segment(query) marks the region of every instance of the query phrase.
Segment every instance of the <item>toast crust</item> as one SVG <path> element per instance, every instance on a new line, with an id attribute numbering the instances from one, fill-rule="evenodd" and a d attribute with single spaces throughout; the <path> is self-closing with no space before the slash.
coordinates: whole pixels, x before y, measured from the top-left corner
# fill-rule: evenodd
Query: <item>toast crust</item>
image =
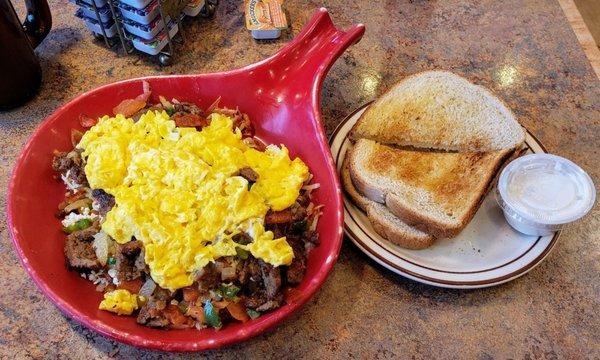
<path id="1" fill-rule="evenodd" d="M 366 213 L 367 214 L 374 230 L 380 235 L 391 242 L 408 249 L 415 250 L 421 250 L 430 247 L 435 241 L 435 237 L 431 236 L 409 236 L 404 232 L 400 231 L 386 222 L 381 220 L 381 219 L 373 214 L 371 210 Z"/>
<path id="2" fill-rule="evenodd" d="M 390 219 L 394 214 L 389 213 L 388 217 L 381 216 L 382 212 L 389 211 L 385 206 L 370 200 L 361 195 L 354 186 L 352 180 L 349 166 L 352 149 L 349 149 L 343 162 L 341 173 L 341 181 L 344 189 L 356 205 L 365 212 L 374 230 L 381 236 L 393 243 L 405 248 L 417 250 L 426 248 L 432 245 L 435 240 L 433 236 L 414 229 L 409 231 L 404 227 L 400 227 Z M 401 222 L 397 218 L 396 222 Z"/>
<path id="3" fill-rule="evenodd" d="M 346 155 L 344 161 L 348 160 L 347 164 L 349 168 L 349 172 L 353 186 L 355 187 L 359 194 L 367 198 L 372 201 L 382 204 L 385 204 L 385 200 L 386 196 L 384 191 L 372 186 L 360 176 L 356 176 L 361 172 L 358 170 L 356 165 L 358 162 L 356 151 L 351 151 L 349 150 Z M 353 150 L 357 147 L 355 146 L 351 149 Z"/>
<path id="4" fill-rule="evenodd" d="M 352 181 L 349 169 L 349 158 L 353 148 L 349 148 L 343 161 L 341 170 L 340 171 L 341 182 L 345 192 L 349 195 L 352 200 L 363 212 L 367 213 L 369 205 L 373 201 L 361 195 L 357 190 L 355 186 Z"/>

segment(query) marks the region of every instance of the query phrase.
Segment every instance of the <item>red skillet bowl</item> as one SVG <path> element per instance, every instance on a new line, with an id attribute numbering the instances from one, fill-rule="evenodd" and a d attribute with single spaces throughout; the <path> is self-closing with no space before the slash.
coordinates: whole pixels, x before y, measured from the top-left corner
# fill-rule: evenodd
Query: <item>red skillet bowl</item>
<path id="1" fill-rule="evenodd" d="M 326 72 L 347 47 L 361 39 L 365 26 L 358 24 L 345 33 L 335 28 L 326 10 L 321 8 L 297 37 L 275 55 L 258 63 L 233 71 L 209 74 L 151 77 L 123 81 L 101 87 L 81 95 L 60 108 L 40 125 L 29 140 L 17 162 L 8 188 L 8 224 L 15 248 L 24 266 L 40 289 L 66 314 L 78 322 L 106 336 L 135 346 L 172 351 L 194 351 L 220 347 L 250 338 L 274 326 L 300 308 L 322 285 L 338 257 L 342 238 L 342 205 L 339 184 L 320 117 L 320 88 Z M 94 117 L 106 114 L 123 99 L 132 98 L 142 93 L 142 80 L 149 82 L 152 92 L 152 102 L 158 101 L 158 95 L 196 103 L 204 109 L 220 95 L 222 105 L 239 108 L 248 114 L 255 125 L 258 137 L 268 143 L 285 144 L 292 155 L 302 157 L 321 186 L 315 193 L 315 202 L 325 205 L 318 229 L 321 243 L 310 255 L 304 280 L 298 288 L 301 294 L 296 300 L 245 324 L 232 323 L 219 330 L 158 330 L 137 325 L 134 317 L 123 317 L 97 309 L 102 295 L 95 291 L 92 284 L 66 268 L 63 253 L 64 238 L 59 221 L 53 216 L 65 192 L 63 185 L 53 180 L 53 172 L 50 166 L 53 151 L 70 149 L 69 133 L 72 128 L 80 128 L 77 117 L 82 113 Z"/>

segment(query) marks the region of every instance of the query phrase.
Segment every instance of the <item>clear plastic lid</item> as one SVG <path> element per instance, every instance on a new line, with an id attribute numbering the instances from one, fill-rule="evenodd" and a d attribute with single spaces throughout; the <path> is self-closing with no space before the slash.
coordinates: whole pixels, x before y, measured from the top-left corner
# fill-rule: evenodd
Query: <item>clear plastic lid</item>
<path id="1" fill-rule="evenodd" d="M 502 172 L 498 181 L 498 193 L 502 199 L 501 206 L 504 208 L 508 207 L 525 220 L 542 224 L 564 224 L 572 222 L 584 216 L 593 206 L 596 194 L 594 185 L 589 175 L 573 162 L 559 156 L 548 154 L 530 154 L 519 158 L 511 162 Z"/>

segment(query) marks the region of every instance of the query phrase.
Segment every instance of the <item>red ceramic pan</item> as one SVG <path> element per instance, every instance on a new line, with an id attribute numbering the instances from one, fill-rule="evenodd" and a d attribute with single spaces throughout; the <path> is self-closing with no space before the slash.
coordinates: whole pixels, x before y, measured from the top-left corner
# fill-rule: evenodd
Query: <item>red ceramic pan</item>
<path id="1" fill-rule="evenodd" d="M 88 327 L 113 339 L 137 346 L 170 351 L 194 351 L 215 348 L 250 338 L 274 326 L 300 308 L 321 286 L 330 272 L 339 254 L 342 238 L 342 204 L 340 187 L 322 124 L 319 107 L 322 82 L 329 68 L 348 46 L 360 40 L 365 28 L 361 23 L 344 32 L 334 26 L 326 10 L 319 9 L 298 36 L 272 57 L 244 68 L 222 73 L 150 77 L 128 80 L 106 85 L 81 95 L 60 108 L 40 125 L 26 145 L 13 172 L 8 191 L 8 224 L 15 248 L 24 266 L 40 289 L 68 316 Z M 92 284 L 66 268 L 63 253 L 64 236 L 61 231 L 59 220 L 53 216 L 64 195 L 64 187 L 52 179 L 51 161 L 53 149 L 70 149 L 70 129 L 79 128 L 78 117 L 81 113 L 94 117 L 111 113 L 111 109 L 125 99 L 132 98 L 142 93 L 142 80 L 149 82 L 155 103 L 158 95 L 196 103 L 204 109 L 220 95 L 222 105 L 239 108 L 249 115 L 256 127 L 257 136 L 267 143 L 286 144 L 292 155 L 302 157 L 321 186 L 314 194 L 316 202 L 325 205 L 318 227 L 321 243 L 310 255 L 304 280 L 298 288 L 301 294 L 295 301 L 250 322 L 230 324 L 220 330 L 158 330 L 137 325 L 134 317 L 121 317 L 97 309 L 101 297 Z"/>

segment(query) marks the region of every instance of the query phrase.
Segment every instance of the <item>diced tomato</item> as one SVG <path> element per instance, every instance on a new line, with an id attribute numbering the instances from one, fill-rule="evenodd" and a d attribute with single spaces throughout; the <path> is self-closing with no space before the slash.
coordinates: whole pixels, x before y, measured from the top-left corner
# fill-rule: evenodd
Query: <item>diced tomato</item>
<path id="1" fill-rule="evenodd" d="M 286 210 L 278 211 L 270 211 L 266 214 L 265 219 L 265 223 L 268 224 L 275 224 L 288 223 L 292 221 L 293 217 L 290 209 L 284 209 Z"/>
<path id="2" fill-rule="evenodd" d="M 83 135 L 80 131 L 73 129 L 72 128 L 70 136 L 72 145 L 75 147 L 80 141 Z"/>
<path id="3" fill-rule="evenodd" d="M 166 318 L 170 323 L 172 328 L 179 329 L 188 328 L 193 326 L 194 322 L 191 318 L 184 316 L 176 305 L 168 304 L 163 311 Z"/>
<path id="4" fill-rule="evenodd" d="M 233 318 L 239 321 L 244 322 L 248 321 L 250 318 L 246 311 L 246 310 L 245 306 L 240 303 L 232 303 L 234 302 L 227 304 L 227 309 Z"/>
<path id="5" fill-rule="evenodd" d="M 146 106 L 148 100 L 151 94 L 149 83 L 143 80 L 143 93 L 139 95 L 133 99 L 128 99 L 124 100 L 116 106 L 113 110 L 114 115 L 121 114 L 126 117 L 129 117 L 135 114 Z"/>
<path id="6" fill-rule="evenodd" d="M 224 300 L 222 301 L 213 301 L 212 303 L 214 307 L 214 308 L 219 309 L 223 309 L 227 307 L 229 303 L 229 302 Z"/>
<path id="7" fill-rule="evenodd" d="M 173 120 L 178 127 L 204 127 L 208 125 L 208 120 L 198 115 L 194 114 L 181 113 L 177 113 L 173 115 Z"/>
<path id="8" fill-rule="evenodd" d="M 194 287 L 190 286 L 182 289 L 183 295 L 183 299 L 188 302 L 193 302 L 197 300 L 199 298 L 200 294 L 199 290 Z"/>
<path id="9" fill-rule="evenodd" d="M 142 109 L 146 106 L 146 101 L 135 99 L 126 99 L 116 106 L 113 110 L 114 115 L 121 114 L 126 117 L 130 117 Z"/>
<path id="10" fill-rule="evenodd" d="M 205 319 L 204 310 L 202 306 L 193 305 L 189 305 L 186 314 L 187 315 L 197 320 L 197 321 L 201 323 L 205 323 Z"/>
<path id="11" fill-rule="evenodd" d="M 298 301 L 300 298 L 302 294 L 300 291 L 294 288 L 289 287 L 284 289 L 283 294 L 284 292 L 284 299 L 287 304 L 293 303 Z"/>
<path id="12" fill-rule="evenodd" d="M 137 294 L 140 290 L 143 284 L 141 277 L 137 279 L 128 281 L 121 281 L 117 287 L 119 289 L 123 289 L 127 290 L 132 294 Z"/>
<path id="13" fill-rule="evenodd" d="M 95 125 L 97 124 L 98 120 L 90 117 L 84 114 L 80 114 L 79 117 L 79 121 L 81 126 L 85 128 L 90 128 Z"/>

